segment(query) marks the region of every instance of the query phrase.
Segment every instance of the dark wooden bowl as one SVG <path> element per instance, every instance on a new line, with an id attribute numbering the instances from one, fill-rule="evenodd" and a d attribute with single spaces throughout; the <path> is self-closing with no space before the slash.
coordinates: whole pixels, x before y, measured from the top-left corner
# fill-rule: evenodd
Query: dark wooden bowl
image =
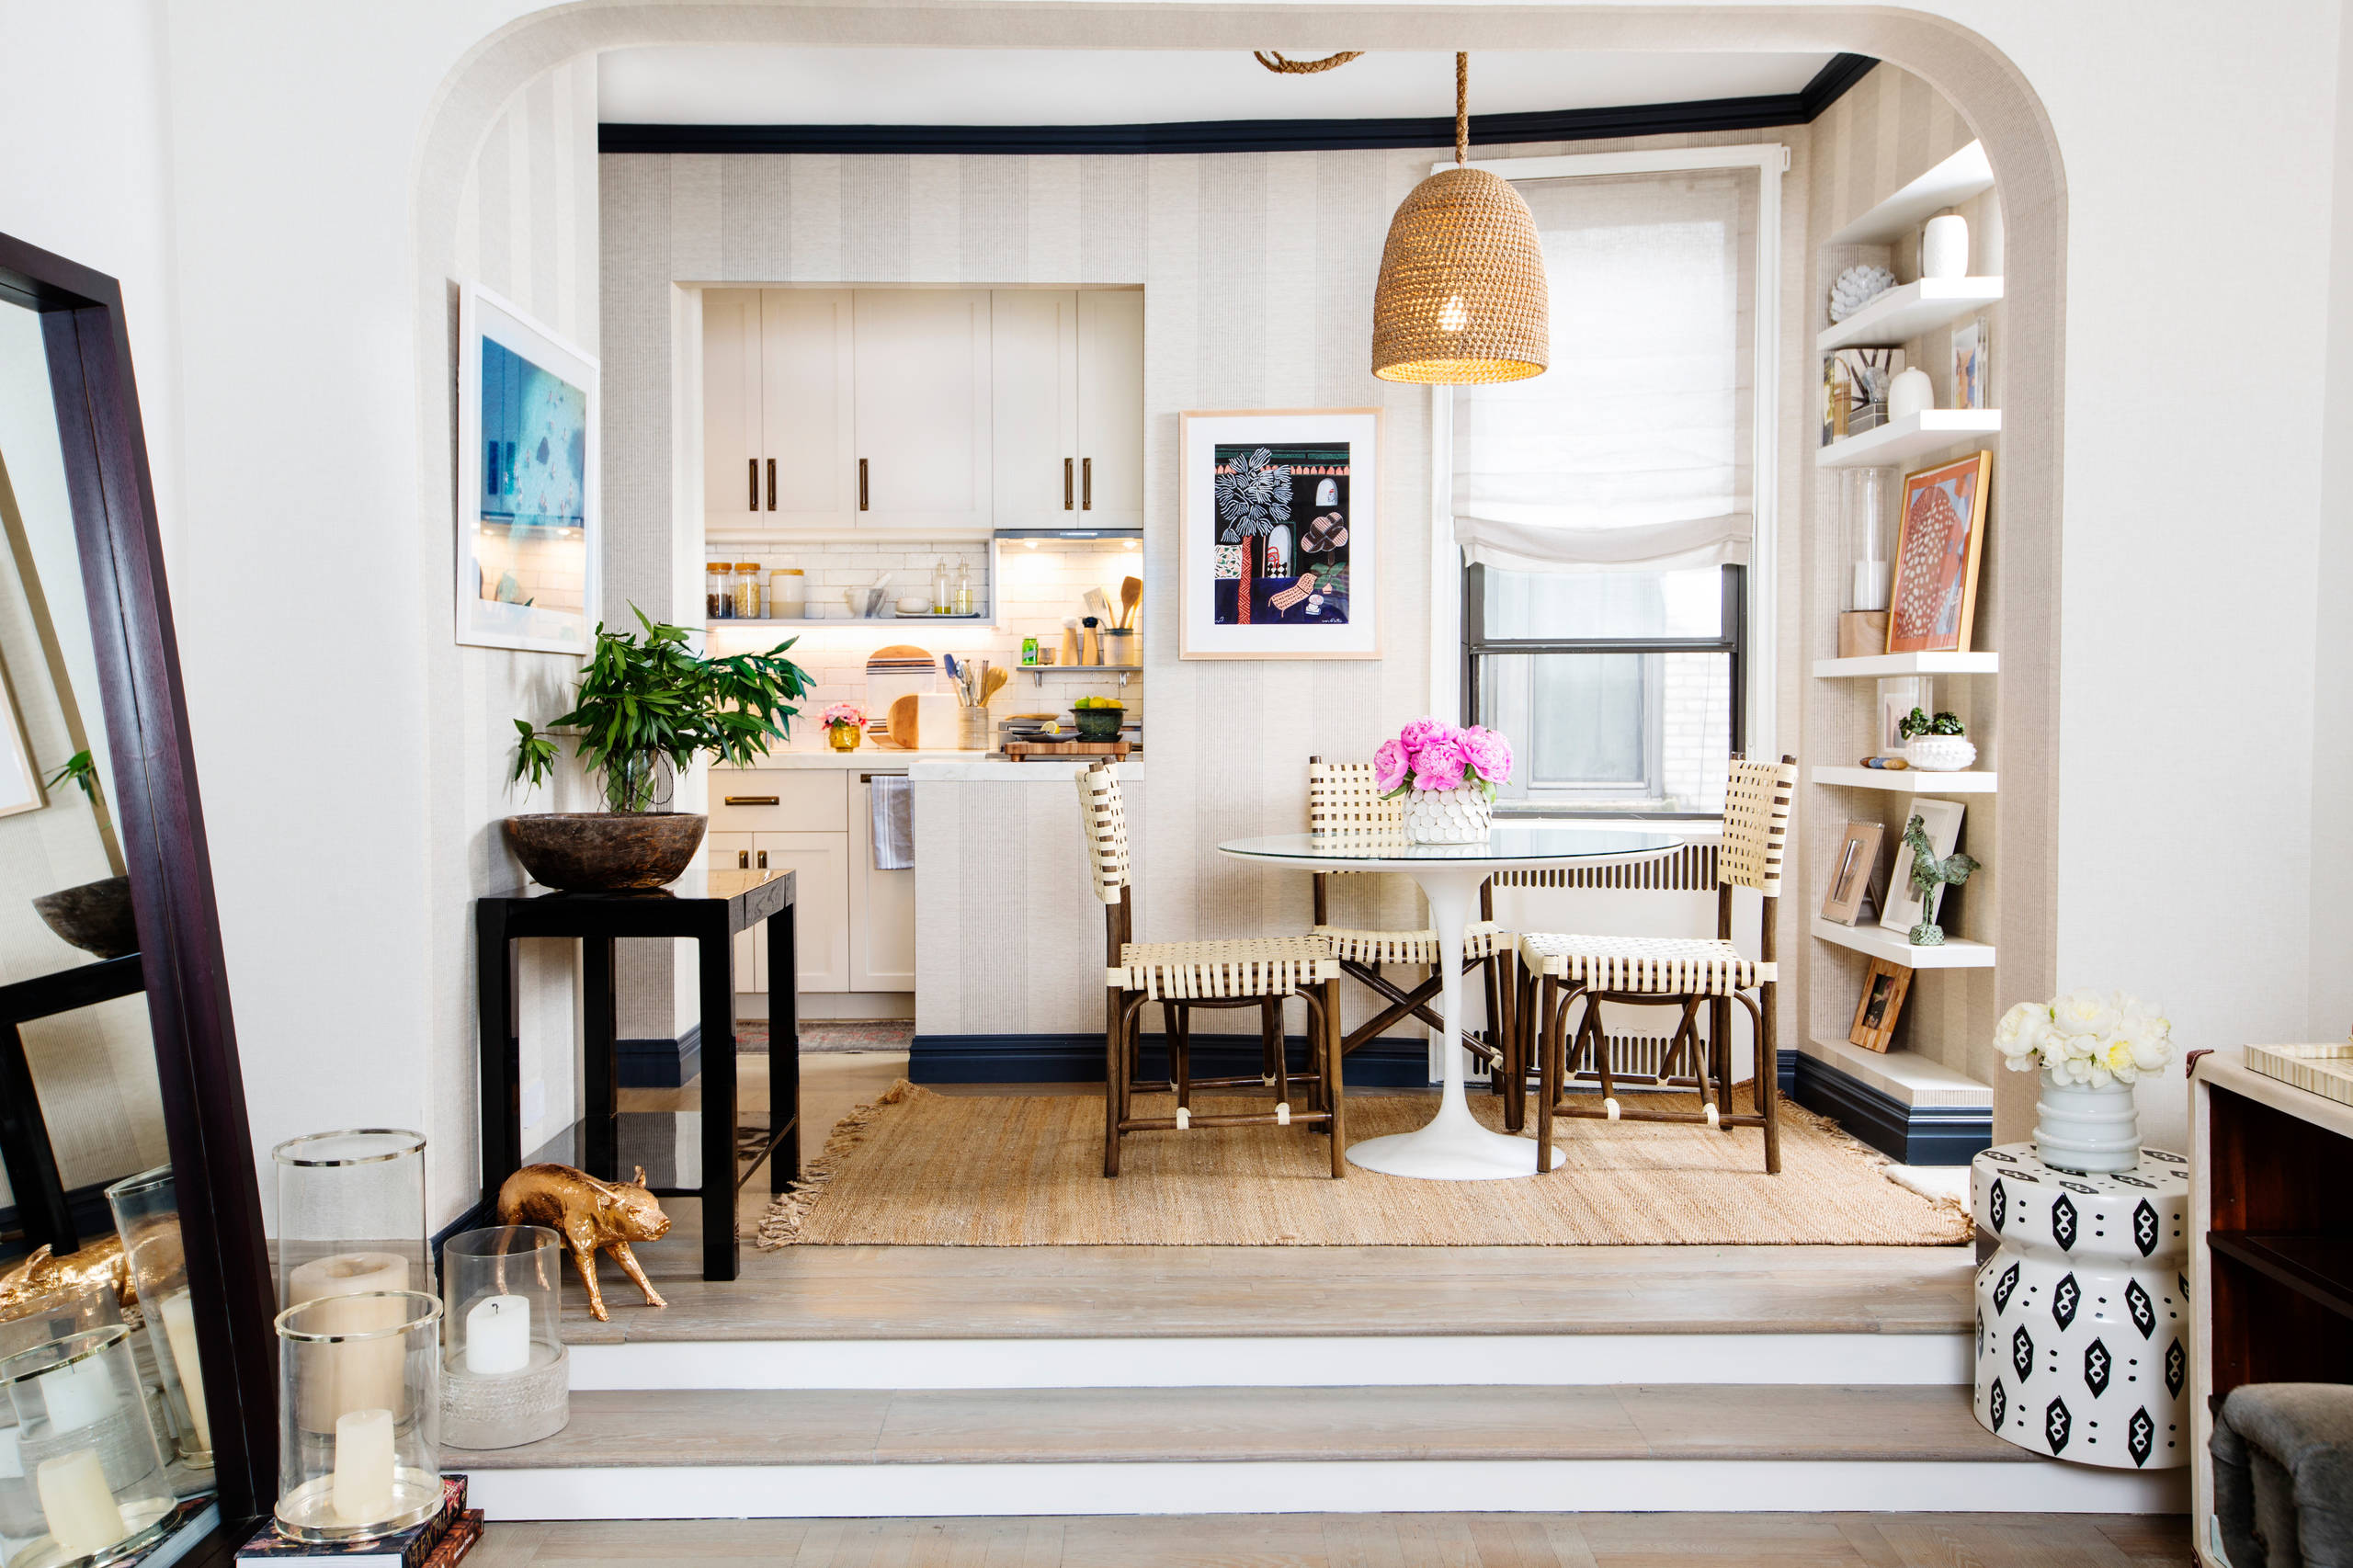
<path id="1" fill-rule="evenodd" d="M 74 947 L 108 960 L 138 951 L 140 948 L 128 878 L 117 876 L 33 898 L 30 903 L 53 933 Z"/>
<path id="2" fill-rule="evenodd" d="M 544 886 L 567 891 L 648 890 L 665 886 L 683 874 L 703 837 L 708 821 L 702 814 L 666 812 L 566 812 L 510 816 L 503 823 L 507 842 L 531 878 Z"/>

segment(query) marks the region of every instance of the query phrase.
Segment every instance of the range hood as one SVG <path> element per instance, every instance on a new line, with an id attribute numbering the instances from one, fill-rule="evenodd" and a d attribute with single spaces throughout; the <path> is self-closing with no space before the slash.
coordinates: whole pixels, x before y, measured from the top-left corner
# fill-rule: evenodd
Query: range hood
<path id="1" fill-rule="evenodd" d="M 1004 540 L 1054 540 L 1081 541 L 1112 540 L 1141 540 L 1143 531 L 1140 528 L 1064 527 L 1039 528 L 995 528 L 992 537 Z"/>

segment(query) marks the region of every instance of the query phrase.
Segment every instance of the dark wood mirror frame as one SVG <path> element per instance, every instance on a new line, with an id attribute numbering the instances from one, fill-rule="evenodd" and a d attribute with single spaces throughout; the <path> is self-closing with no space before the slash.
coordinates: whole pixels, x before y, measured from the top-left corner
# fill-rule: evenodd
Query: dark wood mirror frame
<path id="1" fill-rule="evenodd" d="M 192 1560 L 228 1559 L 275 1504 L 278 1460 L 275 1297 L 147 454 L 119 285 L 115 279 L 0 233 L 0 298 L 40 312 L 115 777 L 120 836 L 133 895 L 167 1143 L 174 1174 L 214 1448 L 222 1528 Z"/>

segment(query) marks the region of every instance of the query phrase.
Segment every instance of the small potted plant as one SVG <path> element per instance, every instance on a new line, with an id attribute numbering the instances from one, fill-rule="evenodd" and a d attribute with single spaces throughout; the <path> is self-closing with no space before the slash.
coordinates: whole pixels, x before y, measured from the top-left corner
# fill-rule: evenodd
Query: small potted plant
<path id="1" fill-rule="evenodd" d="M 139 950 L 134 912 L 127 876 L 118 875 L 35 897 L 30 902 L 45 924 L 62 939 L 101 959 L 118 958 Z M 52 790 L 70 781 L 83 792 L 95 812 L 100 812 L 99 781 L 90 750 L 79 751 L 45 780 Z"/>
<path id="2" fill-rule="evenodd" d="M 1899 733 L 1906 741 L 1905 758 L 1912 768 L 1933 771 L 1959 771 L 1971 767 L 1977 756 L 1975 745 L 1964 737 L 1964 726 L 1956 713 L 1942 710 L 1930 716 L 1917 706 L 1899 722 Z"/>
<path id="3" fill-rule="evenodd" d="M 855 703 L 836 702 L 824 710 L 819 716 L 819 722 L 825 729 L 829 746 L 835 751 L 847 752 L 856 750 L 861 744 L 868 718 L 865 710 Z"/>
<path id="4" fill-rule="evenodd" d="M 1093 742 L 1118 741 L 1124 721 L 1124 704 L 1116 699 L 1098 697 L 1082 697 L 1073 703 L 1073 713 L 1080 740 Z"/>
<path id="5" fill-rule="evenodd" d="M 766 754 L 772 740 L 784 739 L 808 683 L 805 672 L 784 656 L 791 638 L 765 653 L 704 659 L 692 652 L 686 629 L 652 620 L 632 607 L 643 635 L 599 628 L 570 711 L 551 722 L 545 733 L 521 718 L 511 781 L 543 784 L 560 755 L 558 733 L 572 736 L 576 756 L 600 779 L 609 810 L 602 812 L 551 812 L 506 818 L 505 835 L 529 875 L 545 886 L 574 891 L 659 888 L 681 875 L 702 840 L 705 816 L 656 810 L 663 763 L 681 773 L 701 756 L 744 767 Z"/>
<path id="6" fill-rule="evenodd" d="M 1381 744 L 1373 756 L 1377 787 L 1389 798 L 1403 797 L 1405 835 L 1411 842 L 1435 844 L 1480 843 L 1489 835 L 1495 789 L 1511 777 L 1512 755 L 1507 739 L 1500 733 L 1477 725 L 1462 729 L 1428 716 L 1408 722 L 1398 736 Z"/>

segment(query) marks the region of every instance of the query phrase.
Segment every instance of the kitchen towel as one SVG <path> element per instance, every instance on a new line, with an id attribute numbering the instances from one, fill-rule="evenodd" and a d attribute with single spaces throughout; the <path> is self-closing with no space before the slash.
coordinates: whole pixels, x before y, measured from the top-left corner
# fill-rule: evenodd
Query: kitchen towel
<path id="1" fill-rule="evenodd" d="M 914 864 L 911 782 L 905 775 L 875 775 L 870 781 L 870 834 L 874 869 L 880 870 L 910 869 Z"/>

